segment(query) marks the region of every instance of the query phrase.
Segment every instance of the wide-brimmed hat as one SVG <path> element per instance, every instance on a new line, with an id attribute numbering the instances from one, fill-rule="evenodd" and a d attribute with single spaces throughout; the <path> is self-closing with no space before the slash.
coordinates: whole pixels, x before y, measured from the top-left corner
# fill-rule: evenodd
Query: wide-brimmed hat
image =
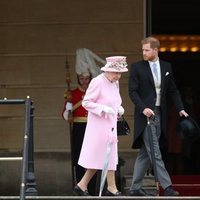
<path id="1" fill-rule="evenodd" d="M 100 69 L 103 71 L 114 72 L 126 72 L 128 71 L 127 67 L 128 65 L 126 61 L 126 57 L 124 56 L 113 56 L 111 57 L 107 57 L 106 60 L 106 65 Z"/>
<path id="2" fill-rule="evenodd" d="M 188 116 L 189 117 L 181 117 L 177 126 L 177 132 L 178 136 L 182 139 L 189 139 L 194 140 L 199 138 L 200 136 L 200 129 L 198 125 L 194 119 L 192 117 Z"/>

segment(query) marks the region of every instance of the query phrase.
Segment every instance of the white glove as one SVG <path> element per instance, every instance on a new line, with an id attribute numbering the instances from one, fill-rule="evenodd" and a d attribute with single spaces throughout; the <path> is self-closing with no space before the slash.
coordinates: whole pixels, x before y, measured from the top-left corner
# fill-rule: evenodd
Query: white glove
<path id="1" fill-rule="evenodd" d="M 120 117 L 121 116 L 123 115 L 125 111 L 123 107 L 121 105 L 118 109 L 118 113 Z"/>
<path id="2" fill-rule="evenodd" d="M 63 118 L 66 120 L 68 120 L 69 111 L 70 112 L 71 112 L 73 108 L 73 106 L 71 102 L 67 102 L 65 106 L 66 109 L 63 114 Z"/>
<path id="3" fill-rule="evenodd" d="M 68 114 L 69 114 L 67 110 L 65 110 L 63 114 L 63 117 L 67 122 L 68 118 Z"/>
<path id="4" fill-rule="evenodd" d="M 114 115 L 115 113 L 113 109 L 113 108 L 106 106 L 104 106 L 102 110 L 104 112 L 107 114 L 109 114 Z"/>
<path id="5" fill-rule="evenodd" d="M 65 107 L 66 107 L 67 112 L 68 111 L 72 111 L 73 107 L 72 103 L 71 102 L 67 102 Z"/>

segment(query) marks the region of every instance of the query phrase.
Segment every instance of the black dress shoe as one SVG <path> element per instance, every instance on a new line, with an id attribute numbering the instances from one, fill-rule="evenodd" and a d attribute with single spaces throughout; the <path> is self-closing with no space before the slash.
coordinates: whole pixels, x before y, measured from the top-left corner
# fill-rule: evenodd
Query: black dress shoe
<path id="1" fill-rule="evenodd" d="M 164 196 L 179 196 L 179 192 L 174 190 L 172 187 L 173 186 L 171 186 L 167 187 L 164 191 Z"/>
<path id="2" fill-rule="evenodd" d="M 130 190 L 128 196 L 148 196 L 144 190 L 143 189 L 140 189 L 136 190 Z"/>
<path id="3" fill-rule="evenodd" d="M 121 193 L 122 192 L 118 191 L 115 193 L 113 193 L 108 190 L 105 191 L 105 196 L 121 196 Z"/>
<path id="4" fill-rule="evenodd" d="M 77 184 L 74 188 L 73 194 L 76 196 L 89 196 L 89 194 L 87 190 L 83 191 Z"/>

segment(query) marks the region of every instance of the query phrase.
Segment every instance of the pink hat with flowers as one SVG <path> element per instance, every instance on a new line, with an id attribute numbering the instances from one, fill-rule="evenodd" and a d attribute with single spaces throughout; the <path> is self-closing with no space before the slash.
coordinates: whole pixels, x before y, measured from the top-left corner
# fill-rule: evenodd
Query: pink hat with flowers
<path id="1" fill-rule="evenodd" d="M 127 67 L 128 65 L 126 61 L 126 57 L 124 56 L 113 56 L 111 57 L 107 57 L 106 60 L 106 65 L 100 69 L 103 71 L 116 72 L 126 72 L 128 71 Z"/>

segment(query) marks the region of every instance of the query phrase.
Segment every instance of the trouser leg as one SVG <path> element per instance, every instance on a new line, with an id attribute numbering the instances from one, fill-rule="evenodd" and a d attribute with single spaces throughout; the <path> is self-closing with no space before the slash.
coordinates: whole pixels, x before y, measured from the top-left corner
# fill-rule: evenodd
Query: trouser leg
<path id="1" fill-rule="evenodd" d="M 151 126 L 151 131 L 150 133 L 146 127 L 145 131 L 144 131 L 142 136 L 143 138 L 144 144 L 140 150 L 136 159 L 134 169 L 133 178 L 130 190 L 136 190 L 141 188 L 142 186 L 142 181 L 146 172 L 149 167 L 149 164 L 152 163 L 151 153 L 150 146 L 149 134 L 152 134 L 153 140 L 153 145 L 155 156 L 155 160 L 158 178 L 159 182 L 163 189 L 164 189 L 171 185 L 171 180 L 169 175 L 166 169 L 163 161 L 162 158 L 159 145 L 159 139 L 161 134 L 160 121 L 160 114 L 158 110 L 156 110 L 155 113 L 155 117 L 154 117 L 150 120 L 152 125 Z"/>
<path id="2" fill-rule="evenodd" d="M 150 142 L 149 138 L 149 134 L 152 134 L 153 141 L 153 145 L 155 156 L 155 161 L 158 178 L 158 180 L 163 189 L 164 189 L 171 185 L 172 184 L 171 181 L 170 177 L 165 167 L 165 165 L 162 159 L 162 158 L 159 145 L 159 140 L 161 132 L 160 125 L 160 117 L 159 113 L 155 112 L 156 113 L 154 118 L 150 120 L 151 124 L 151 133 L 150 133 L 146 130 L 143 135 L 143 139 L 147 153 L 152 163 L 151 152 Z"/>
<path id="3" fill-rule="evenodd" d="M 142 183 L 144 176 L 146 172 L 149 167 L 150 163 L 150 160 L 146 151 L 145 145 L 144 147 L 143 145 L 139 152 L 136 159 L 134 167 L 133 178 L 132 183 L 130 189 L 131 190 L 137 190 L 141 188 L 142 187 Z"/>

